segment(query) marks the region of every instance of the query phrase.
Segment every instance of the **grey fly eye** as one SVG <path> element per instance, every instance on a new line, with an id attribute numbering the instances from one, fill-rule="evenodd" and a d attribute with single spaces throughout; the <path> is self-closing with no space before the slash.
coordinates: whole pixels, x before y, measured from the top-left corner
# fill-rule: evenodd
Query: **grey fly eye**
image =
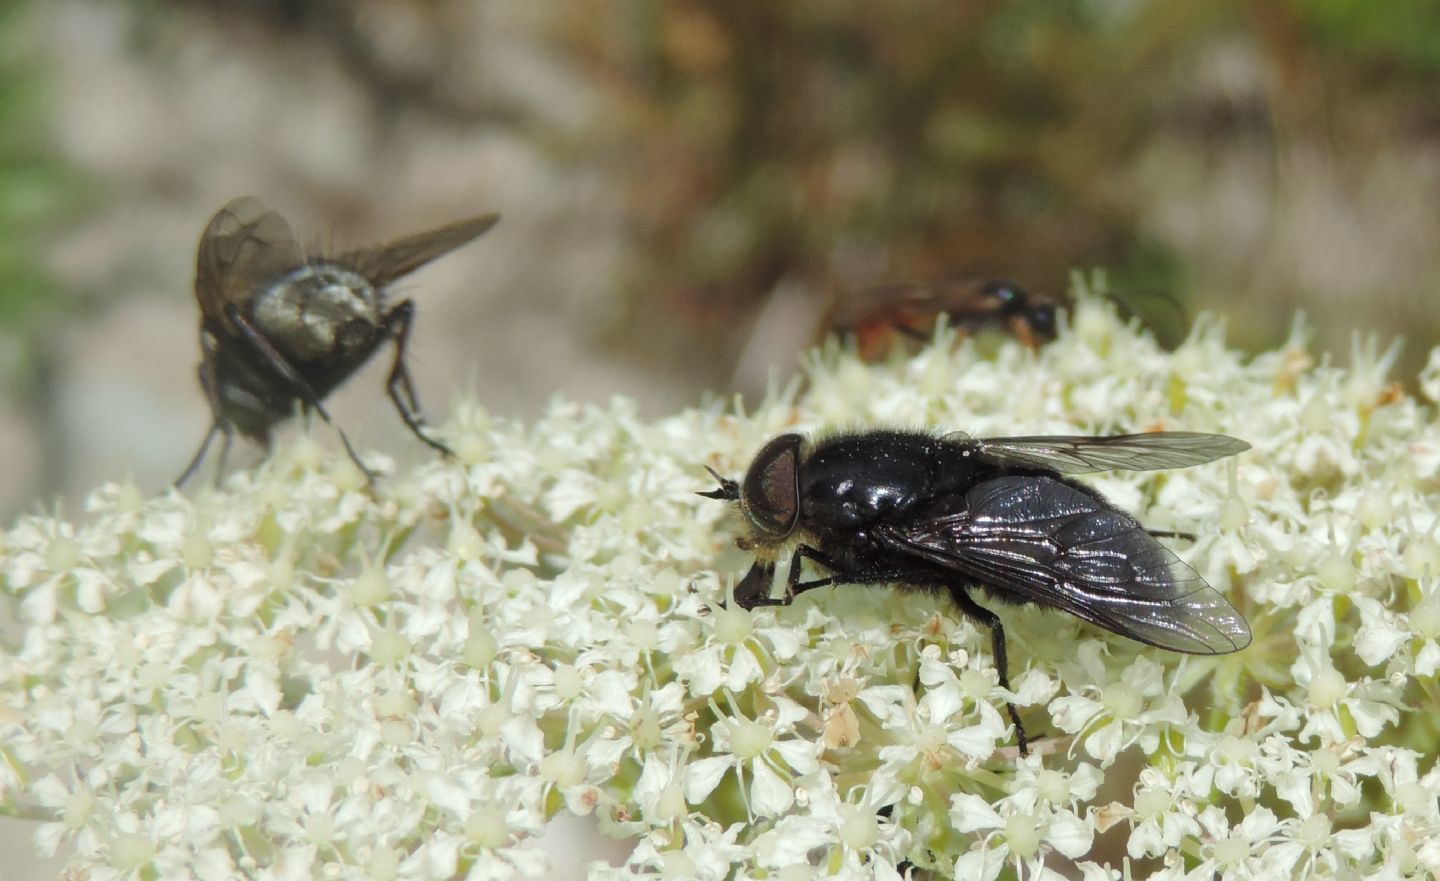
<path id="1" fill-rule="evenodd" d="M 741 485 L 740 498 L 742 509 L 755 529 L 771 538 L 784 538 L 793 529 L 799 513 L 798 453 L 803 438 L 797 434 L 784 434 L 770 441 L 756 456 L 748 470 Z"/>

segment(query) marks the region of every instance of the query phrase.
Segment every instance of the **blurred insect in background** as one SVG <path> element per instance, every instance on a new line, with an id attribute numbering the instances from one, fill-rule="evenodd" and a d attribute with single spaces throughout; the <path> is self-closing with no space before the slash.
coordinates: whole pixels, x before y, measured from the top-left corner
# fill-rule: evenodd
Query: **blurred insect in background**
<path id="1" fill-rule="evenodd" d="M 243 197 L 226 204 L 207 224 L 199 243 L 195 292 L 201 310 L 199 379 L 211 408 L 212 424 L 194 457 L 174 483 L 180 487 L 196 469 L 217 433 L 224 436 L 217 481 L 236 430 L 269 451 L 273 427 L 299 410 L 312 411 L 333 425 L 322 400 L 365 364 L 385 341 L 393 341 L 396 350 L 387 382 L 387 392 L 407 426 L 424 442 L 442 454 L 450 451 L 426 432 L 416 394 L 404 358 L 414 311 L 412 299 L 387 303 L 387 286 L 431 261 L 475 239 L 499 221 L 496 214 L 478 215 L 389 243 L 322 258 L 305 256 L 286 221 L 253 197 Z M 344 432 L 336 426 L 350 459 L 370 476 Z"/>
<path id="2" fill-rule="evenodd" d="M 1243 649 L 1251 640 L 1250 628 L 1238 611 L 1194 570 L 1157 541 L 1156 536 L 1093 489 L 1067 476 L 1116 469 L 1142 471 L 1202 464 L 1249 449 L 1247 442 L 1223 435 L 1173 432 L 1097 437 L 1052 436 L 975 439 L 961 433 L 937 436 L 921 432 L 874 430 L 809 441 L 795 433 L 775 437 L 758 452 L 739 483 L 712 472 L 721 487 L 700 495 L 739 503 L 745 530 L 736 545 L 756 552 L 755 563 L 733 592 L 741 608 L 789 604 L 802 592 L 829 585 L 872 584 L 947 593 L 961 613 L 989 629 L 1000 686 L 1009 691 L 1005 635 L 999 617 L 975 601 L 973 589 L 1001 603 L 1031 603 L 1062 610 L 1115 633 L 1158 648 L 1190 654 L 1225 654 Z M 778 557 L 791 553 L 784 596 L 770 597 Z M 1006 702 L 1022 756 L 1028 753 L 1027 738 L 1015 706 Z M 826 577 L 801 582 L 804 559 L 828 571 Z"/>
<path id="3" fill-rule="evenodd" d="M 1034 349 L 1055 339 L 1057 328 L 1057 305 L 1053 300 L 1030 293 L 1011 281 L 962 278 L 931 284 L 894 283 L 871 286 L 839 297 L 826 322 L 828 329 L 853 339 L 860 358 L 871 362 L 883 359 L 901 339 L 927 343 L 933 336 L 936 323 L 943 314 L 951 327 L 965 334 L 993 328 L 1010 334 L 1023 344 Z"/>
<path id="4" fill-rule="evenodd" d="M 934 284 L 887 283 L 822 295 L 801 285 L 781 284 L 766 299 L 737 358 L 730 382 L 731 388 L 762 392 L 774 371 L 788 369 L 797 351 L 835 336 L 853 343 L 861 360 L 876 363 L 902 347 L 929 342 L 942 315 L 962 336 L 991 329 L 1011 335 L 1032 349 L 1054 340 L 1057 330 L 1057 305 L 1053 300 L 1030 293 L 1013 282 L 973 278 L 958 278 Z"/>

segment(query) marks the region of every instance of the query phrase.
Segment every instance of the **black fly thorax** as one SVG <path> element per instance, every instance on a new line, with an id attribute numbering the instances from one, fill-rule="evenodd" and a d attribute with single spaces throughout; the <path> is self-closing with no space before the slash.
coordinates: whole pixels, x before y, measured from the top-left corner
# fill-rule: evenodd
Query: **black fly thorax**
<path id="1" fill-rule="evenodd" d="M 812 533 L 814 544 L 835 566 L 837 570 L 852 574 L 859 574 L 893 569 L 892 554 L 876 540 L 871 530 L 862 529 L 831 529 L 817 530 Z"/>
<path id="2" fill-rule="evenodd" d="M 801 492 L 802 520 L 812 529 L 850 530 L 850 535 L 870 524 L 903 522 L 928 506 L 937 496 L 961 494 L 989 471 L 970 459 L 962 443 L 915 433 L 875 432 L 867 435 L 840 437 L 820 442 L 805 463 Z"/>
<path id="3" fill-rule="evenodd" d="M 381 294 L 363 275 L 334 264 L 312 263 L 304 265 L 281 277 L 255 297 L 251 311 L 256 325 L 281 352 L 296 361 L 329 363 L 349 366 L 356 358 L 364 358 L 374 346 L 376 330 L 382 322 Z"/>

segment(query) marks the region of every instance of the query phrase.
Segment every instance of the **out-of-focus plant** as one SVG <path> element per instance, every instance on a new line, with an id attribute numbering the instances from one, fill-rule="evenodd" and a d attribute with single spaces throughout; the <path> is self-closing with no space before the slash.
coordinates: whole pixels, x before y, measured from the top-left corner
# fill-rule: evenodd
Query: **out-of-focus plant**
<path id="1" fill-rule="evenodd" d="M 40 25 L 34 2 L 15 2 L 0 7 L 0 326 L 10 333 L 21 334 L 58 307 L 54 282 L 43 266 L 44 246 L 54 235 L 67 206 L 71 204 L 76 191 L 75 172 L 54 154 L 46 102 L 49 96 L 43 61 L 32 48 L 41 43 L 35 32 Z"/>
<path id="2" fill-rule="evenodd" d="M 43 438 L 41 466 L 35 480 L 37 488 L 54 484 L 58 435 L 52 422 L 54 363 L 50 345 L 56 321 L 69 306 L 45 266 L 45 248 L 79 195 L 76 172 L 54 154 L 47 105 L 50 93 L 37 30 L 42 27 L 41 4 L 19 0 L 0 6 L 0 393 L 16 401 L 19 411 L 31 419 Z"/>

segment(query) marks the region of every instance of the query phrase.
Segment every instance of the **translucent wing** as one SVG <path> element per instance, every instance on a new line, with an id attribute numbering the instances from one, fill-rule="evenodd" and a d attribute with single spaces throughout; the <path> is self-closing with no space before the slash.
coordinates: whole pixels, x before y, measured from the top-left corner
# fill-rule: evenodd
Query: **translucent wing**
<path id="1" fill-rule="evenodd" d="M 839 328 L 880 320 L 918 325 L 922 322 L 932 324 L 940 313 L 944 312 L 962 321 L 998 317 L 1005 307 L 1005 301 L 989 293 L 993 282 L 968 277 L 950 279 L 932 284 L 896 282 L 873 285 L 842 296 L 830 323 Z"/>
<path id="2" fill-rule="evenodd" d="M 909 283 L 885 283 L 847 292 L 839 297 L 830 318 L 830 323 L 837 328 L 849 328 L 855 325 L 888 316 L 894 311 L 917 307 L 923 309 L 926 302 L 932 299 L 930 292 L 920 285 Z"/>
<path id="3" fill-rule="evenodd" d="M 963 574 L 996 593 L 1066 611 L 1103 628 L 1153 646 L 1191 654 L 1224 654 L 1244 648 L 1251 641 L 1249 626 L 1229 602 L 1129 516 L 1072 487 L 1052 478 L 1015 476 L 983 482 L 912 524 L 880 528 L 881 537 L 891 548 Z"/>
<path id="4" fill-rule="evenodd" d="M 406 237 L 391 243 L 348 252 L 335 258 L 335 262 L 358 272 L 379 288 L 414 271 L 423 265 L 473 240 L 498 223 L 499 215 L 493 213 L 468 218 L 437 228 Z"/>
<path id="5" fill-rule="evenodd" d="M 977 439 L 973 441 L 981 458 L 995 465 L 1050 469 L 1067 475 L 1110 470 L 1142 471 L 1186 467 L 1205 463 L 1242 452 L 1251 446 L 1245 441 L 1224 435 L 1188 432 L 1157 432 L 1104 437 L 1039 436 Z"/>
<path id="6" fill-rule="evenodd" d="M 207 224 L 199 242 L 195 288 L 203 315 L 225 323 L 225 305 L 246 303 L 258 287 L 301 264 L 304 258 L 288 223 L 253 197 L 242 197 L 231 201 L 219 210 Z"/>

